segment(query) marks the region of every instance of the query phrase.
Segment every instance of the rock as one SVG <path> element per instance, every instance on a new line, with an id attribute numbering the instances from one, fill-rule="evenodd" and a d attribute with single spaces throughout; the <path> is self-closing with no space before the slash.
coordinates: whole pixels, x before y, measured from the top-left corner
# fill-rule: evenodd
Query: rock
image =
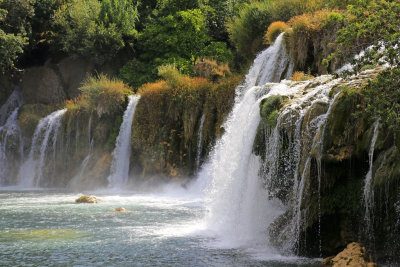
<path id="1" fill-rule="evenodd" d="M 34 104 L 38 103 L 45 104 L 56 104 L 60 103 L 66 99 L 66 95 L 63 89 L 62 83 L 57 75 L 53 69 L 46 67 L 34 67 L 26 70 L 24 74 L 22 79 L 21 86 L 23 92 L 23 96 L 26 104 Z"/>
<path id="2" fill-rule="evenodd" d="M 120 208 L 116 208 L 115 210 L 112 211 L 115 212 L 128 212 L 128 210 L 122 207 L 118 207 Z"/>
<path id="3" fill-rule="evenodd" d="M 60 61 L 57 66 L 59 71 L 60 76 L 64 83 L 69 98 L 73 98 L 79 95 L 81 93 L 78 89 L 89 74 L 90 75 L 94 70 L 94 65 L 90 61 L 79 58 L 73 58 L 69 57 Z"/>
<path id="4" fill-rule="evenodd" d="M 369 258 L 366 251 L 365 247 L 361 246 L 361 244 L 355 242 L 351 242 L 353 243 L 348 244 L 346 248 L 336 256 L 327 258 L 322 261 L 322 266 L 337 267 L 347 266 L 360 267 L 376 267 L 376 264 L 368 260 Z"/>
<path id="5" fill-rule="evenodd" d="M 97 198 L 92 196 L 82 196 L 75 200 L 76 203 L 99 203 L 100 201 L 101 200 Z"/>

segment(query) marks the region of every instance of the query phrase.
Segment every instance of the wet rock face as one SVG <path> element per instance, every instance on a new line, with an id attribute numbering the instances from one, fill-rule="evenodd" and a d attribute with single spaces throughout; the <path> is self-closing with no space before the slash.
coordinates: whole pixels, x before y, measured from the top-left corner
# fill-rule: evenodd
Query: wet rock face
<path id="1" fill-rule="evenodd" d="M 327 258 L 322 262 L 322 266 L 333 267 L 340 267 L 344 266 L 355 267 L 373 267 L 378 266 L 372 262 L 366 251 L 365 247 L 358 243 L 352 241 L 344 250 L 334 257 Z"/>
<path id="2" fill-rule="evenodd" d="M 24 74 L 22 79 L 21 86 L 23 93 L 25 103 L 30 104 L 36 103 L 47 104 L 57 104 L 65 100 L 67 96 L 64 91 L 61 81 L 54 70 L 50 68 L 46 67 L 32 67 L 34 68 L 27 69 Z"/>

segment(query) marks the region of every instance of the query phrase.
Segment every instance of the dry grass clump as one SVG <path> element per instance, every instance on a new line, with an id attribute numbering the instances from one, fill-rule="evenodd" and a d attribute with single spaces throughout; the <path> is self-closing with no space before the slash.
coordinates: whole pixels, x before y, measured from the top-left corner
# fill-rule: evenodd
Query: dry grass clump
<path id="1" fill-rule="evenodd" d="M 290 79 L 292 81 L 304 81 L 309 80 L 314 78 L 314 76 L 307 74 L 301 71 L 296 71 L 296 73 L 295 71 Z"/>
<path id="2" fill-rule="evenodd" d="M 227 77 L 231 75 L 231 72 L 229 67 L 228 64 L 224 63 L 219 63 L 216 61 L 211 59 L 205 58 L 201 59 L 198 59 L 194 67 L 194 72 L 196 76 L 202 77 L 213 81 L 217 81 L 221 79 L 222 78 Z"/>
<path id="3" fill-rule="evenodd" d="M 279 35 L 281 33 L 287 30 L 290 27 L 284 22 L 280 21 L 276 21 L 276 22 L 271 23 L 267 30 L 267 31 L 264 37 L 264 43 L 267 44 L 272 44 Z"/>

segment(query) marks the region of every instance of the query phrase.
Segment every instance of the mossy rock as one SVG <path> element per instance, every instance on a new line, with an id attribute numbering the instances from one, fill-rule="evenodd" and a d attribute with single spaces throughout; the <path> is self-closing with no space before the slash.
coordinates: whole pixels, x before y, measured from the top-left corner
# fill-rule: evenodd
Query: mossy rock
<path id="1" fill-rule="evenodd" d="M 54 111 L 58 109 L 58 107 L 54 106 L 47 105 L 41 104 L 24 104 L 19 111 L 18 116 L 18 123 L 21 129 L 24 136 L 29 137 L 33 136 L 36 127 L 40 120 L 48 115 Z"/>
<path id="2" fill-rule="evenodd" d="M 100 201 L 101 200 L 93 196 L 82 196 L 75 200 L 76 203 L 99 203 Z"/>

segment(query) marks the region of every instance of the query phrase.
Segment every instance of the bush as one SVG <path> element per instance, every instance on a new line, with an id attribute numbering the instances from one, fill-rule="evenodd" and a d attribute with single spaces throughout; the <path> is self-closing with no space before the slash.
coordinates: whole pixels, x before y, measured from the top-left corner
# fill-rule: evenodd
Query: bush
<path id="1" fill-rule="evenodd" d="M 306 73 L 300 71 L 296 71 L 296 73 L 295 71 L 290 79 L 292 81 L 304 81 L 309 80 L 314 78 L 314 76 L 308 74 L 304 74 Z"/>
<path id="2" fill-rule="evenodd" d="M 230 38 L 231 41 L 239 53 L 247 59 L 251 59 L 262 47 L 262 39 L 267 26 L 273 22 L 272 11 L 270 7 L 273 0 L 269 1 L 260 2 L 256 1 L 244 5 L 236 16 L 228 22 L 227 27 Z"/>
<path id="3" fill-rule="evenodd" d="M 264 38 L 264 43 L 268 44 L 272 44 L 279 35 L 281 33 L 286 31 L 289 27 L 285 22 L 280 21 L 276 21 L 271 24 L 270 25 L 268 28 Z"/>
<path id="4" fill-rule="evenodd" d="M 226 77 L 230 75 L 231 74 L 229 66 L 226 64 L 218 64 L 218 62 L 210 59 L 204 58 L 205 59 L 201 59 L 197 60 L 194 70 L 195 75 L 214 81 L 217 81 L 224 77 Z"/>
<path id="5" fill-rule="evenodd" d="M 52 17 L 54 30 L 55 30 L 54 41 L 59 49 L 68 53 L 91 58 L 95 62 L 101 64 L 115 56 L 118 51 L 122 49 L 125 45 L 124 39 L 134 34 L 134 25 L 137 19 L 137 15 L 131 6 L 131 0 L 119 1 L 119 5 L 116 6 L 114 1 L 80 0 L 71 0 L 66 4 L 61 6 Z"/>
<path id="6" fill-rule="evenodd" d="M 224 42 L 212 42 L 204 48 L 200 53 L 200 57 L 212 59 L 217 61 L 227 63 L 232 66 L 233 64 L 233 55 L 231 51 Z"/>
<path id="7" fill-rule="evenodd" d="M 394 68 L 396 69 L 387 70 L 380 74 L 376 79 L 369 82 L 369 83 L 362 91 L 367 103 L 366 111 L 370 118 L 375 119 L 380 118 L 384 125 L 390 129 L 392 129 L 397 132 L 400 130 L 400 68 Z"/>
<path id="8" fill-rule="evenodd" d="M 72 108 L 78 108 L 75 106 L 79 106 L 79 108 L 85 108 L 89 110 L 96 110 L 100 118 L 104 114 L 112 114 L 118 111 L 125 102 L 126 96 L 133 93 L 129 87 L 125 85 L 122 81 L 114 79 L 110 79 L 106 76 L 102 74 L 96 77 L 89 77 L 79 89 L 83 95 L 71 102 L 67 102 L 67 107 L 68 105 Z"/>

